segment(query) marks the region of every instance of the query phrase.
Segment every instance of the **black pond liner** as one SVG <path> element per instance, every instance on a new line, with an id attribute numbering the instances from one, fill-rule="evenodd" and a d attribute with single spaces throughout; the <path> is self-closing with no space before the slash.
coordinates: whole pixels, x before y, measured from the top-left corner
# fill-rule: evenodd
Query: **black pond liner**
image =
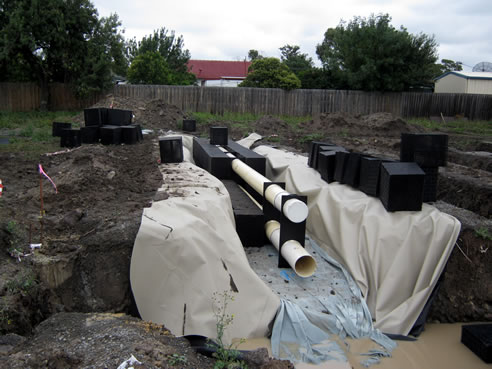
<path id="1" fill-rule="evenodd" d="M 381 163 L 381 169 L 379 197 L 387 211 L 391 212 L 396 211 L 420 211 L 422 207 L 423 197 L 423 191 L 425 172 L 415 163 L 408 163 L 397 162 L 393 163 Z"/>

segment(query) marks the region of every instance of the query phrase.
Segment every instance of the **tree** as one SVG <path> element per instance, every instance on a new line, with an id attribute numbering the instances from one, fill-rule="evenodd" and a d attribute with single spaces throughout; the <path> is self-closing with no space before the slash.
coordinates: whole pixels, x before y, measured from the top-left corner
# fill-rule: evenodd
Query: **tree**
<path id="1" fill-rule="evenodd" d="M 111 68 L 119 63 L 117 53 L 121 53 L 123 40 L 118 31 L 120 24 L 116 15 L 99 20 L 97 11 L 89 0 L 0 0 L 0 63 L 1 79 L 11 81 L 36 81 L 41 86 L 42 100 L 49 104 L 48 84 L 52 82 L 70 83 L 74 85 L 78 94 L 83 95 L 94 90 L 101 91 L 111 84 Z"/>
<path id="2" fill-rule="evenodd" d="M 192 84 L 197 80 L 193 73 L 188 72 L 188 68 L 187 64 L 190 58 L 190 54 L 188 50 L 184 48 L 184 41 L 182 36 L 176 37 L 174 31 L 169 32 L 163 27 L 148 36 L 144 36 L 142 40 L 138 42 L 134 39 L 128 43 L 127 54 L 131 64 L 139 56 L 149 52 L 160 54 L 164 60 L 167 66 L 169 75 L 165 80 L 169 81 L 165 84 L 180 85 L 188 85 Z"/>
<path id="3" fill-rule="evenodd" d="M 435 72 L 434 77 L 437 77 L 445 73 L 452 71 L 462 71 L 463 69 L 462 62 L 458 61 L 454 61 L 449 59 L 441 59 L 441 63 L 439 64 L 435 64 Z"/>
<path id="4" fill-rule="evenodd" d="M 312 59 L 308 54 L 300 54 L 300 47 L 296 45 L 288 45 L 288 44 L 278 49 L 281 51 L 281 60 L 284 64 L 288 66 L 290 70 L 298 76 L 301 71 L 305 71 L 314 67 Z"/>
<path id="5" fill-rule="evenodd" d="M 258 59 L 262 59 L 263 57 L 264 56 L 260 55 L 259 51 L 254 49 L 250 49 L 248 53 L 248 58 L 250 61 L 254 61 Z"/>
<path id="6" fill-rule="evenodd" d="M 437 59 L 437 44 L 433 36 L 428 36 L 424 34 L 412 35 L 403 27 L 398 30 L 391 25 L 391 16 L 385 15 L 372 15 L 368 18 L 358 17 L 347 23 L 342 22 L 335 28 L 329 28 L 325 33 L 323 42 L 317 46 L 317 54 L 325 69 L 331 73 L 338 88 L 357 89 L 375 91 L 398 91 L 407 90 L 411 87 L 425 84 L 432 80 L 435 63 Z"/>
<path id="7" fill-rule="evenodd" d="M 133 61 L 128 71 L 127 76 L 130 83 L 135 84 L 158 84 L 167 85 L 171 84 L 170 78 L 171 76 L 170 70 L 167 63 L 162 55 L 157 52 L 148 51 L 136 57 Z"/>
<path id="8" fill-rule="evenodd" d="M 268 57 L 270 58 L 263 58 L 253 61 L 248 70 L 248 74 L 246 78 L 238 87 L 250 87 L 273 88 L 281 88 L 287 90 L 298 88 L 300 88 L 301 84 L 300 81 L 295 74 L 290 71 L 288 67 L 276 58 Z"/>

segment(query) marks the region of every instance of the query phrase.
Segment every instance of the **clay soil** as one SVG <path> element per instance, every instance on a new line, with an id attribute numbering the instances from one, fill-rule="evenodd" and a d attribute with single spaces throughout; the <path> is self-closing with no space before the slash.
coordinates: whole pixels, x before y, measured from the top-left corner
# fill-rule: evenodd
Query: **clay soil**
<path id="1" fill-rule="evenodd" d="M 133 110 L 134 121 L 154 131 L 137 144 L 116 146 L 90 145 L 54 153 L 52 149 L 36 158 L 30 158 L 20 152 L 0 151 L 0 178 L 5 186 L 0 202 L 0 335 L 0 367 L 116 367 L 133 354 L 146 360 L 142 368 L 166 367 L 201 368 L 213 367 L 213 361 L 195 353 L 182 339 L 175 338 L 163 327 L 147 327 L 135 317 L 138 313 L 132 301 L 129 279 L 129 267 L 133 243 L 137 233 L 143 208 L 149 206 L 163 181 L 159 169 L 158 136 L 169 131 L 179 131 L 186 113 L 159 100 L 148 101 L 109 97 L 95 106 L 108 107 L 112 100 L 115 108 Z M 438 200 L 434 205 L 462 221 L 462 230 L 443 277 L 427 320 L 443 322 L 472 321 L 492 321 L 492 174 L 492 153 L 483 151 L 491 137 L 449 134 L 449 164 L 439 170 Z M 320 115 L 296 126 L 276 117 L 264 116 L 245 127 L 243 123 L 222 121 L 197 124 L 196 136 L 207 136 L 212 125 L 228 126 L 232 139 L 239 139 L 253 131 L 265 137 L 260 143 L 306 153 L 311 140 L 329 140 L 350 150 L 398 159 L 401 132 L 425 132 L 421 129 L 387 113 L 360 116 L 338 113 Z M 40 178 L 36 168 L 40 162 L 57 185 L 58 194 L 47 180 L 43 180 L 43 215 L 40 219 Z M 287 368 L 291 364 L 265 359 L 249 363 L 250 368 Z M 28 244 L 42 242 L 43 246 L 33 252 Z M 84 123 L 82 114 L 73 119 L 75 123 Z"/>

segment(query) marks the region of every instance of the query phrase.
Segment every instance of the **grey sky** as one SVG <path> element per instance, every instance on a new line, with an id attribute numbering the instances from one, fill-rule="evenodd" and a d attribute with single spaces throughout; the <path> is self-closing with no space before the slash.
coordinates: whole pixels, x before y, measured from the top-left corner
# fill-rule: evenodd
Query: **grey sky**
<path id="1" fill-rule="evenodd" d="M 189 50 L 193 59 L 232 60 L 241 60 L 246 57 L 249 49 L 258 49 L 262 55 L 280 57 L 279 48 L 285 44 L 300 45 L 302 53 L 307 53 L 319 64 L 315 51 L 316 45 L 322 42 L 326 29 L 337 26 L 341 19 L 350 20 L 355 16 L 368 16 L 372 13 L 390 13 L 393 25 L 398 28 L 402 25 L 412 34 L 423 33 L 434 36 L 439 44 L 439 59 L 445 58 L 464 62 L 466 70 L 471 70 L 471 66 L 482 61 L 492 62 L 492 3 L 488 0 L 368 0 L 345 0 L 336 2 L 328 0 L 252 0 L 240 2 L 228 0 L 189 1 L 127 0 L 92 0 L 100 15 L 106 16 L 115 11 L 119 16 L 125 29 L 125 38 L 135 37 L 139 40 L 162 26 L 184 37 L 185 48 Z"/>

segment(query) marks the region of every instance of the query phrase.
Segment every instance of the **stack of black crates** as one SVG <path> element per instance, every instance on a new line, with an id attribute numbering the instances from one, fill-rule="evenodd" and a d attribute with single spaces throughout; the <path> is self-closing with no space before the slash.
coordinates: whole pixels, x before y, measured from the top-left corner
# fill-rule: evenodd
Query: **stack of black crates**
<path id="1" fill-rule="evenodd" d="M 132 123 L 133 112 L 128 110 L 100 108 L 84 109 L 84 118 L 85 126 L 78 129 L 72 128 L 70 123 L 53 122 L 52 131 L 53 137 L 60 137 L 60 147 L 76 147 L 82 144 L 92 144 L 100 142 L 105 145 L 114 144 L 134 144 L 143 139 L 142 131 L 140 125 Z"/>
<path id="2" fill-rule="evenodd" d="M 420 211 L 423 202 L 434 202 L 437 198 L 437 185 L 438 167 L 446 165 L 448 146 L 448 136 L 441 134 L 414 134 L 406 133 L 401 135 L 401 144 L 400 161 L 387 158 L 374 157 L 366 154 L 349 151 L 328 141 L 312 141 L 307 165 L 319 172 L 323 180 L 329 183 L 337 181 L 342 184 L 346 184 L 365 193 L 370 196 L 379 197 L 387 211 Z"/>

